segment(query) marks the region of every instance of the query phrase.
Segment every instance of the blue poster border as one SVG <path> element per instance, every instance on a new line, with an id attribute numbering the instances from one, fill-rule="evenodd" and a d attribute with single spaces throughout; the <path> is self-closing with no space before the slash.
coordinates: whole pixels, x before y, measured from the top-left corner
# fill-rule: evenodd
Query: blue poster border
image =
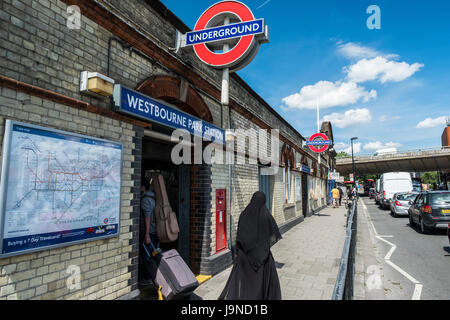
<path id="1" fill-rule="evenodd" d="M 10 148 L 11 150 L 12 135 L 14 131 L 30 130 L 41 135 L 52 136 L 65 137 L 69 140 L 84 143 L 100 145 L 107 147 L 120 149 L 120 190 L 122 190 L 123 160 L 123 146 L 122 142 L 103 139 L 80 134 L 56 129 L 27 123 L 13 120 L 7 119 L 5 125 L 2 153 L 1 182 L 0 180 L 0 258 L 4 258 L 18 255 L 22 255 L 40 251 L 47 250 L 74 245 L 87 242 L 120 236 L 120 224 L 122 197 L 122 191 L 120 194 L 118 216 L 118 223 L 106 232 L 107 225 L 101 226 L 94 226 L 81 229 L 56 232 L 50 234 L 67 234 L 80 232 L 85 229 L 84 238 L 66 236 L 60 238 L 72 238 L 72 241 L 58 241 L 48 242 L 47 245 L 37 246 L 30 246 L 23 250 L 17 250 L 4 252 L 4 242 L 15 238 L 4 238 L 5 214 L 8 180 L 9 176 Z M 105 232 L 97 233 L 94 232 L 95 236 L 93 235 L 86 236 L 92 228 L 100 228 L 104 228 Z M 49 233 L 36 235 L 24 236 L 24 238 L 39 237 L 52 237 Z"/>

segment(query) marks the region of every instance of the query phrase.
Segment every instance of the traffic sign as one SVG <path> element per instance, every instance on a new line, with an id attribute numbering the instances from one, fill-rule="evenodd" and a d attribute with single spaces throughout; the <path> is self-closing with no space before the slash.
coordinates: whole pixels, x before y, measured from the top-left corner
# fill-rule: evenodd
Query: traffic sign
<path id="1" fill-rule="evenodd" d="M 199 59 L 210 66 L 222 69 L 229 68 L 233 72 L 245 67 L 255 56 L 261 43 L 268 42 L 268 28 L 265 24 L 263 19 L 256 19 L 250 9 L 243 3 L 236 1 L 223 1 L 213 5 L 209 8 L 201 15 L 196 24 L 193 31 L 180 36 L 178 47 L 193 46 L 194 51 Z M 224 44 L 229 45 L 230 50 L 223 50 Z"/>
<path id="2" fill-rule="evenodd" d="M 332 143 L 325 134 L 321 133 L 317 133 L 313 135 L 312 135 L 308 141 L 307 140 L 306 144 L 312 151 L 317 153 L 321 153 L 327 150 L 328 148 Z"/>

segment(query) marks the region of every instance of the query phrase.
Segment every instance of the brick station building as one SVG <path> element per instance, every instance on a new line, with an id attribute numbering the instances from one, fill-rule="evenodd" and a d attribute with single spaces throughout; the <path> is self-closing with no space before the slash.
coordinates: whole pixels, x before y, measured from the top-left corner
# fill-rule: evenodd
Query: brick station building
<path id="1" fill-rule="evenodd" d="M 306 139 L 297 131 L 236 74 L 230 76 L 230 106 L 222 107 L 220 101 L 221 72 L 201 63 L 190 48 L 174 53 L 176 29 L 184 33 L 191 30 L 159 1 L 141 0 L 120 1 L 116 0 L 43 0 L 37 1 L 3 0 L 0 5 L 0 131 L 2 146 L 6 120 L 12 120 L 123 143 L 120 215 L 120 234 L 116 237 L 79 243 L 8 257 L 0 258 L 0 299 L 103 299 L 132 298 L 138 294 L 140 189 L 142 177 L 148 172 L 159 172 L 165 177 L 172 207 L 177 214 L 180 227 L 179 240 L 174 244 L 195 274 L 214 275 L 232 264 L 230 247 L 234 242 L 238 218 L 255 191 L 265 190 L 271 211 L 283 232 L 290 228 L 326 205 L 328 167 L 333 166 L 334 151 L 324 154 L 319 165 L 318 156 L 303 146 Z M 231 166 L 199 164 L 175 166 L 170 160 L 170 151 L 173 146 L 167 139 L 173 129 L 116 112 L 111 106 L 110 98 L 95 97 L 80 92 L 80 75 L 82 71 L 98 72 L 114 79 L 115 83 L 123 85 L 221 128 L 279 130 L 280 171 L 274 176 L 260 176 L 261 165 L 249 163 Z M 226 190 L 226 196 L 231 198 L 231 206 L 226 213 L 226 246 L 221 248 L 216 241 L 216 190 Z M 66 284 L 67 268 L 72 265 L 81 267 L 81 287 L 71 290 Z M 69 5 L 77 5 L 81 13 L 81 29 L 67 28 Z M 331 124 L 321 127 L 332 135 Z"/>

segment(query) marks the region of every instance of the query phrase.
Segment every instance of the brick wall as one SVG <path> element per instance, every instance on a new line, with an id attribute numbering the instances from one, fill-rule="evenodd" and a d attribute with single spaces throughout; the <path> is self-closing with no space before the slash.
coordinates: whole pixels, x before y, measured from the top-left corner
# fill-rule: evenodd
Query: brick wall
<path id="1" fill-rule="evenodd" d="M 191 191 L 190 192 L 190 228 L 191 232 L 190 245 L 190 265 L 193 272 L 199 274 L 202 270 L 202 262 L 211 255 L 211 217 L 212 213 L 211 206 L 212 201 L 211 196 L 212 192 L 211 187 L 211 166 L 202 164 L 204 165 L 191 165 L 190 170 Z"/>
<path id="2" fill-rule="evenodd" d="M 78 89 L 80 72 L 87 70 L 106 74 L 107 64 L 108 42 L 113 33 L 82 14 L 80 30 L 71 30 L 66 27 L 66 1 L 56 0 L 28 1 L 22 0 L 2 0 L 0 4 L 0 62 L 1 74 L 20 81 L 86 102 L 93 106 L 110 111 L 109 99 L 101 99 L 81 94 Z M 126 242 L 127 252 L 118 251 L 116 257 L 110 255 L 108 259 L 127 259 L 128 263 L 123 262 L 128 278 L 119 282 L 127 285 L 119 290 L 132 290 L 136 289 L 137 233 L 142 133 L 141 129 L 119 121 L 34 97 L 4 89 L 1 97 L 8 100 L 0 106 L 0 116 L 58 128 L 119 141 L 126 140 L 130 145 L 124 155 L 124 174 L 128 175 L 123 190 L 122 206 L 127 217 L 122 227 L 126 229 L 127 239 L 121 239 L 119 243 Z M 215 189 L 228 187 L 228 167 L 219 165 L 201 169 L 193 167 L 195 178 L 198 171 L 209 172 L 209 183 L 203 183 L 202 187 L 190 191 L 200 195 L 201 202 L 194 203 L 195 217 L 191 222 L 194 228 L 191 250 L 198 250 L 190 254 L 195 267 L 200 271 L 202 258 L 215 254 Z M 150 1 L 135 1 L 101 0 L 96 2 L 106 7 L 139 30 L 158 47 L 172 46 L 174 42 L 175 27 L 152 7 Z M 111 53 L 110 76 L 118 83 L 134 88 L 147 78 L 157 75 L 186 76 L 175 70 L 165 61 L 159 61 L 145 56 L 135 50 L 131 51 L 117 42 L 111 41 Z M 293 144 L 301 145 L 300 135 L 273 114 L 261 100 L 232 77 L 231 82 L 231 96 L 246 112 L 232 110 L 233 128 L 258 130 L 257 123 L 276 128 Z M 234 240 L 239 215 L 248 203 L 253 193 L 259 189 L 258 166 L 250 164 L 233 166 L 232 214 L 232 224 L 226 226 L 232 230 Z M 169 53 L 175 62 L 180 62 L 216 88 L 220 88 L 221 72 L 203 65 L 189 48 L 177 54 Z M 214 125 L 228 127 L 228 108 L 222 108 L 218 99 L 199 87 L 197 83 L 191 83 L 205 101 L 213 117 Z M 282 205 L 283 201 L 282 177 L 281 172 L 271 178 L 272 198 L 272 211 L 279 224 L 287 221 Z M 115 275 L 108 271 L 106 275 L 98 275 L 97 284 Z M 97 288 L 88 290 L 90 298 L 97 297 Z M 61 291 L 53 296 L 67 298 L 67 294 Z M 93 287 L 95 281 L 88 279 L 87 286 Z M 33 294 L 40 297 L 43 288 Z M 295 216 L 301 214 L 297 207 Z M 98 297 L 113 296 L 100 294 Z M 290 184 L 294 189 L 294 179 Z M 60 278 L 58 286 L 63 286 Z M 97 254 L 95 246 L 92 253 Z M 36 259 L 27 255 L 28 259 Z"/>
<path id="3" fill-rule="evenodd" d="M 120 236 L 112 238 L 95 241 L 6 258 L 0 259 L 0 299 L 113 299 L 128 293 L 133 289 L 130 280 L 134 275 L 134 270 L 129 270 L 129 266 L 133 265 L 135 245 L 133 242 L 135 231 L 133 227 L 133 218 L 136 213 L 136 206 L 132 206 L 132 201 L 136 199 L 133 193 L 135 169 L 131 165 L 136 161 L 133 155 L 135 133 L 132 125 L 43 99 L 32 96 L 6 88 L 0 88 L 0 137 L 3 144 L 4 125 L 6 118 L 92 136 L 123 142 L 122 198 L 120 224 Z M 70 265 L 78 265 L 81 269 L 81 290 L 69 290 L 65 283 L 69 274 L 65 272 Z"/>

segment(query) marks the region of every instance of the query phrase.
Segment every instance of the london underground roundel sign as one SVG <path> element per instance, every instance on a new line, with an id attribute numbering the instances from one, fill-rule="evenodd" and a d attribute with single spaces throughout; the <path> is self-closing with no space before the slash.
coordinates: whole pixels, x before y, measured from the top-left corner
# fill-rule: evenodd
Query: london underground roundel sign
<path id="1" fill-rule="evenodd" d="M 325 134 L 321 133 L 317 133 L 312 135 L 306 143 L 306 144 L 312 151 L 317 153 L 321 153 L 327 150 L 328 148 L 332 143 Z"/>
<path id="2" fill-rule="evenodd" d="M 264 22 L 264 19 L 256 19 L 250 9 L 243 3 L 236 1 L 224 1 L 213 5 L 209 8 L 201 15 L 196 24 L 193 31 L 185 34 L 181 46 L 193 46 L 194 51 L 200 60 L 213 67 L 220 68 L 230 68 L 230 71 L 236 71 L 244 67 L 253 59 L 257 52 L 261 43 L 268 42 L 268 29 Z M 223 50 L 224 45 L 229 45 L 229 50 Z"/>

